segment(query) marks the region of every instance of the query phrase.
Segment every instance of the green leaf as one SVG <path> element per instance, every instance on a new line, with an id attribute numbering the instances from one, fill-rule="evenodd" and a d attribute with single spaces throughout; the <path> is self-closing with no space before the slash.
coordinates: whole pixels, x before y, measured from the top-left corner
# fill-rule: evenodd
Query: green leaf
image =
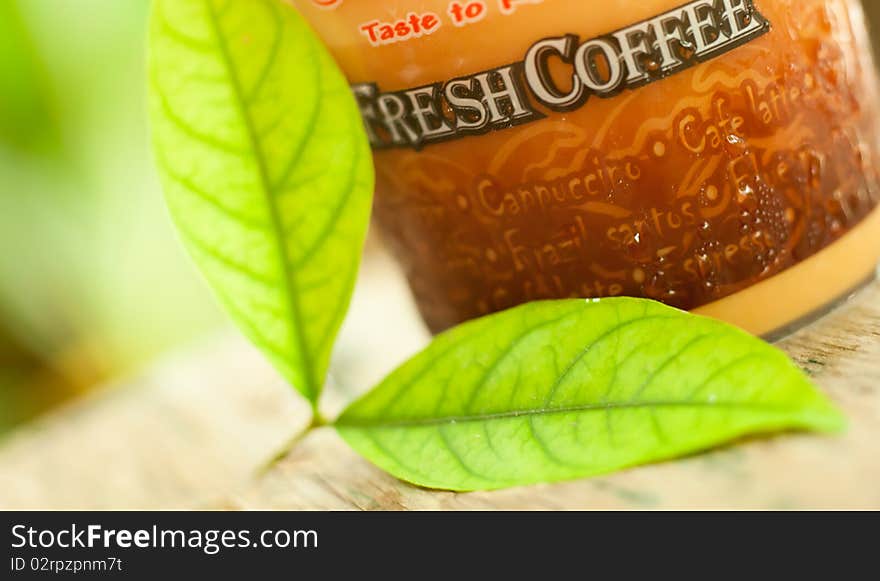
<path id="1" fill-rule="evenodd" d="M 731 326 L 637 298 L 534 303 L 463 325 L 437 338 L 430 347 L 397 370 L 378 387 L 348 409 L 336 423 L 337 430 L 350 445 L 375 464 L 403 480 L 431 488 L 458 490 L 489 489 L 585 477 L 702 450 L 746 435 L 785 429 L 838 430 L 843 418 L 781 351 Z"/>
<path id="2" fill-rule="evenodd" d="M 314 403 L 318 398 L 326 373 L 332 346 L 350 302 L 368 224 L 374 177 L 367 138 L 348 84 L 318 39 L 294 10 L 278 0 L 157 0 L 154 4 L 150 37 L 151 110 L 156 154 L 172 215 L 196 262 L 233 318 L 293 385 Z"/>

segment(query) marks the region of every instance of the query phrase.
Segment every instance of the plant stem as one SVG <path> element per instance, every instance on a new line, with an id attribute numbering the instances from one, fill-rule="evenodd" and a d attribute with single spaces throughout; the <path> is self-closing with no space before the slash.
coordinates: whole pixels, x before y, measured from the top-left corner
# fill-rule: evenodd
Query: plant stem
<path id="1" fill-rule="evenodd" d="M 281 461 L 285 458 L 313 431 L 330 423 L 316 410 L 315 410 L 310 423 L 307 427 L 293 436 L 274 454 L 256 470 L 255 475 L 258 479 L 263 477 Z"/>

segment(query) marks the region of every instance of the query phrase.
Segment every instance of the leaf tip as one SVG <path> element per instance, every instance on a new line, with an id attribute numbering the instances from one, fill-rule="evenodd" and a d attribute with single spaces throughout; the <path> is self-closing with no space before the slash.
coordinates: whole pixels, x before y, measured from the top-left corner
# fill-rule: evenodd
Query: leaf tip
<path id="1" fill-rule="evenodd" d="M 848 428 L 848 419 L 844 413 L 831 403 L 826 401 L 824 405 L 814 410 L 810 410 L 805 416 L 805 422 L 810 429 L 820 433 L 833 434 L 841 434 L 846 432 Z"/>

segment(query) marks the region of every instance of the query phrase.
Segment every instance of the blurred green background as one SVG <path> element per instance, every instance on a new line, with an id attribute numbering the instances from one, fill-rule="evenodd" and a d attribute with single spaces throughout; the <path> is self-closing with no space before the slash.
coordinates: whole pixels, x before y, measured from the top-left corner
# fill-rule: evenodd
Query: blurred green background
<path id="1" fill-rule="evenodd" d="M 145 116 L 144 49 L 149 0 L 0 0 L 0 277 L 0 432 L 102 381 L 131 373 L 163 353 L 208 332 L 222 321 L 209 294 L 180 249 L 166 214 L 151 160 Z"/>
<path id="2" fill-rule="evenodd" d="M 184 255 L 167 218 L 151 160 L 145 116 L 144 43 L 149 0 L 0 0 L 0 279 L 0 434 L 36 415 L 107 380 L 131 374 L 160 355 L 198 338 L 224 323 L 209 294 Z M 880 22 L 880 0 L 868 0 L 865 5 L 875 22 Z"/>

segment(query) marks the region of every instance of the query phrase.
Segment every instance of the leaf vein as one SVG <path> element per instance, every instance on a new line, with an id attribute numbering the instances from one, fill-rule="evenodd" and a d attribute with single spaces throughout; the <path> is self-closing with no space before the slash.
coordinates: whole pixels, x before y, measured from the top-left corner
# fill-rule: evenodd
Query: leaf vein
<path id="1" fill-rule="evenodd" d="M 652 371 L 632 395 L 631 400 L 636 401 L 650 386 L 662 372 L 673 364 L 679 361 L 681 356 L 696 345 L 700 343 L 705 339 L 717 336 L 717 333 L 709 332 L 697 336 L 688 341 L 685 345 L 673 354 L 669 355 L 664 362 Z"/>
<path id="2" fill-rule="evenodd" d="M 230 80 L 238 109 L 249 139 L 251 150 L 255 159 L 262 188 L 266 201 L 275 235 L 279 261 L 279 268 L 282 274 L 285 295 L 288 308 L 288 331 L 299 346 L 303 364 L 303 378 L 306 384 L 298 387 L 314 402 L 319 392 L 312 364 L 312 354 L 301 324 L 302 319 L 299 302 L 294 290 L 294 273 L 291 267 L 278 207 L 274 204 L 271 182 L 265 156 L 257 136 L 255 125 L 246 107 L 242 85 L 228 45 L 224 36 L 217 12 L 210 0 L 206 0 L 215 34 Z"/>
<path id="3" fill-rule="evenodd" d="M 445 426 L 438 426 L 437 431 L 443 441 L 444 445 L 451 455 L 465 472 L 469 475 L 480 480 L 488 482 L 494 482 L 495 479 L 487 477 L 471 468 L 459 451 L 454 447 L 444 429 Z"/>
<path id="4" fill-rule="evenodd" d="M 571 373 L 575 366 L 597 346 L 628 327 L 649 321 L 662 320 L 677 318 L 677 316 L 661 315 L 645 316 L 640 318 L 630 319 L 624 322 L 619 322 L 589 343 L 569 364 L 563 373 L 558 376 L 551 387 L 545 400 L 545 406 L 551 402 L 563 380 Z"/>
<path id="5" fill-rule="evenodd" d="M 178 220 L 178 226 L 186 239 L 196 251 L 201 253 L 221 265 L 267 287 L 274 287 L 278 281 L 274 279 L 232 259 L 192 233 L 182 222 Z"/>
<path id="6" fill-rule="evenodd" d="M 193 180 L 176 172 L 171 166 L 164 155 L 159 154 L 157 157 L 160 166 L 167 176 L 187 191 L 212 207 L 225 216 L 238 223 L 253 230 L 263 231 L 265 227 L 264 223 L 227 206 L 193 181 Z"/>
<path id="7" fill-rule="evenodd" d="M 153 83 L 156 94 L 165 117 L 170 123 L 180 131 L 192 139 L 213 149 L 223 151 L 237 157 L 246 157 L 248 152 L 233 144 L 228 143 L 208 134 L 204 133 L 192 126 L 179 116 L 177 115 L 172 106 L 158 79 Z"/>
<path id="8" fill-rule="evenodd" d="M 342 416 L 336 425 L 350 428 L 373 429 L 386 429 L 416 427 L 430 427 L 442 424 L 477 422 L 524 418 L 531 416 L 547 416 L 586 412 L 623 411 L 648 408 L 696 408 L 739 409 L 757 411 L 788 413 L 792 411 L 791 406 L 740 402 L 651 401 L 631 402 L 575 405 L 553 408 L 520 409 L 511 411 L 431 418 L 420 418 L 393 420 L 356 419 Z"/>
<path id="9" fill-rule="evenodd" d="M 283 22 L 278 12 L 278 6 L 275 4 L 269 4 L 273 17 L 274 28 L 273 43 L 269 55 L 261 72 L 245 99 L 245 104 L 251 106 L 259 96 L 272 70 L 276 63 L 280 50 L 281 43 L 284 36 L 284 31 Z"/>
<path id="10" fill-rule="evenodd" d="M 207 41 L 193 37 L 184 33 L 172 25 L 167 16 L 164 9 L 165 2 L 158 2 L 157 13 L 159 23 L 165 33 L 171 38 L 180 44 L 195 52 L 204 54 L 213 53 L 214 45 Z"/>

